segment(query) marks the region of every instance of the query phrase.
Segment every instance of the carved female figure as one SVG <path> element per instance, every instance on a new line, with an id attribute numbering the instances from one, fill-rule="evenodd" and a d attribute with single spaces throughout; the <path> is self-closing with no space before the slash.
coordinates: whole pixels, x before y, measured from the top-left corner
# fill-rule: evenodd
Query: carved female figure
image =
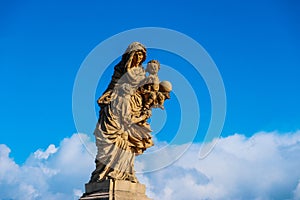
<path id="1" fill-rule="evenodd" d="M 113 75 L 110 84 L 101 97 L 97 101 L 100 107 L 99 118 L 94 134 L 96 138 L 96 143 L 98 150 L 96 158 L 96 168 L 92 175 L 90 182 L 102 181 L 108 178 L 124 180 L 128 180 L 132 182 L 137 182 L 133 168 L 135 155 L 140 154 L 145 150 L 153 145 L 150 126 L 146 121 L 151 115 L 151 110 L 144 108 L 142 96 L 139 91 L 140 86 L 144 83 L 146 75 L 142 65 L 146 58 L 146 49 L 141 43 L 135 42 L 129 45 L 122 57 L 122 60 L 115 66 Z"/>

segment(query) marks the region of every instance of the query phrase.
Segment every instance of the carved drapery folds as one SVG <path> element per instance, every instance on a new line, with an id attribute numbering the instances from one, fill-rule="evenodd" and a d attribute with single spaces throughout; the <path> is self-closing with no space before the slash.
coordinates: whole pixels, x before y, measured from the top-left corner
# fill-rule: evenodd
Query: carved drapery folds
<path id="1" fill-rule="evenodd" d="M 99 119 L 94 132 L 96 139 L 96 143 L 98 151 L 96 158 L 96 168 L 91 176 L 90 183 L 103 181 L 108 179 L 123 180 L 127 180 L 133 182 L 138 182 L 135 175 L 134 168 L 134 159 L 136 155 L 142 154 L 145 150 L 153 145 L 150 126 L 147 121 L 151 116 L 151 108 L 158 108 L 164 109 L 164 101 L 170 98 L 170 91 L 173 89 L 171 83 L 167 81 L 160 81 L 158 77 L 158 72 L 160 68 L 160 63 L 156 60 L 152 60 L 147 63 L 146 69 L 141 65 L 146 59 L 146 50 L 145 46 L 138 42 L 134 42 L 128 46 L 122 57 L 121 61 L 115 66 L 111 81 L 104 93 L 97 102 L 100 107 Z"/>

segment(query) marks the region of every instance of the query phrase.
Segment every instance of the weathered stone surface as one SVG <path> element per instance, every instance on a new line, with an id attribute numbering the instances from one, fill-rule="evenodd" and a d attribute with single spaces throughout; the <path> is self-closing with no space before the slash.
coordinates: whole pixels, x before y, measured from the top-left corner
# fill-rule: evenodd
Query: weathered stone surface
<path id="1" fill-rule="evenodd" d="M 154 145 L 151 134 L 152 130 L 148 121 L 152 114 L 152 108 L 157 108 L 164 109 L 164 104 L 165 100 L 170 99 L 170 93 L 172 90 L 172 84 L 167 81 L 160 81 L 158 75 L 160 68 L 160 63 L 156 60 L 150 60 L 145 69 L 142 64 L 146 59 L 147 48 L 139 42 L 133 42 L 128 47 L 122 56 L 121 60 L 114 68 L 114 72 L 107 88 L 97 101 L 100 108 L 99 117 L 94 133 L 98 150 L 95 161 L 96 168 L 92 173 L 89 183 L 86 184 L 85 193 L 79 200 L 97 199 L 120 200 L 146 200 L 150 199 L 145 195 L 145 186 L 139 183 L 135 174 L 134 165 L 135 157 L 142 154 L 147 149 Z"/>
<path id="2" fill-rule="evenodd" d="M 151 200 L 145 195 L 146 190 L 145 185 L 138 183 L 133 183 L 129 181 L 108 179 L 104 181 L 100 182 L 87 183 L 85 186 L 85 194 L 79 199 L 82 200 L 134 200 Z"/>
<path id="3" fill-rule="evenodd" d="M 172 90 L 172 84 L 167 81 L 160 81 L 158 75 L 160 68 L 160 63 L 156 60 L 151 60 L 147 63 L 146 70 L 142 64 L 146 58 L 147 49 L 144 45 L 138 42 L 132 42 L 122 56 L 121 61 L 115 66 L 111 81 L 103 94 L 99 98 L 97 102 L 100 108 L 99 117 L 94 133 L 96 141 L 96 145 L 98 150 L 95 161 L 96 163 L 96 168 L 92 173 L 91 178 L 89 182 L 97 182 L 105 180 L 109 178 L 117 180 L 124 180 L 134 182 L 138 182 L 135 174 L 134 165 L 135 157 L 142 154 L 146 150 L 154 145 L 152 136 L 151 134 L 152 130 L 148 121 L 152 114 L 152 108 L 159 108 L 164 109 L 164 104 L 165 100 L 170 99 L 170 93 Z"/>

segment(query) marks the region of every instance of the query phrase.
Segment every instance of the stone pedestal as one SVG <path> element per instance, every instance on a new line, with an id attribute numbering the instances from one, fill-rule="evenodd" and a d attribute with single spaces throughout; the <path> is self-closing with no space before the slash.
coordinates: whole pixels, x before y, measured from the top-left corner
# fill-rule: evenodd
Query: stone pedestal
<path id="1" fill-rule="evenodd" d="M 117 180 L 116 180 L 109 179 L 104 181 L 100 182 L 89 183 L 85 184 L 85 192 L 81 198 L 78 200 L 151 200 L 145 195 L 146 190 L 145 185 L 138 183 L 133 183 L 129 181 Z"/>

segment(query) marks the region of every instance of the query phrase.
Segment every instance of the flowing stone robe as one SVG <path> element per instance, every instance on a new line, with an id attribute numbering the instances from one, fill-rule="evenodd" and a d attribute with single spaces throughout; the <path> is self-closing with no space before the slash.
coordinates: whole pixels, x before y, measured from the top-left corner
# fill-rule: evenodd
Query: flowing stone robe
<path id="1" fill-rule="evenodd" d="M 134 170 L 134 161 L 135 155 L 141 154 L 145 150 L 153 145 L 150 126 L 146 121 L 151 115 L 151 111 L 144 108 L 143 103 L 143 96 L 140 94 L 139 89 L 146 77 L 145 71 L 141 65 L 130 69 L 125 68 L 126 63 L 121 61 L 115 68 L 111 83 L 108 88 L 98 100 L 98 103 L 101 108 L 100 110 L 99 119 L 94 132 L 96 139 L 96 143 L 98 150 L 96 158 L 96 168 L 92 175 L 90 182 L 98 182 L 110 178 L 120 180 L 128 180 L 132 182 L 137 182 Z M 123 55 L 124 58 L 129 55 Z M 127 54 L 131 53 L 130 50 Z"/>

